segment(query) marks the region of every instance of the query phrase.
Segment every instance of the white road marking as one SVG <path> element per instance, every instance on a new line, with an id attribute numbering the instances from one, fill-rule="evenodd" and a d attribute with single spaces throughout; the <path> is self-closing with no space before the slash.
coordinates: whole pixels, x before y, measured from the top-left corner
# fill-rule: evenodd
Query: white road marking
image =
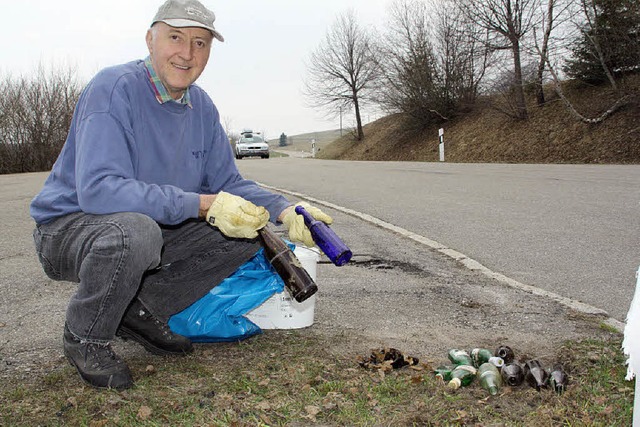
<path id="1" fill-rule="evenodd" d="M 626 324 L 609 316 L 606 311 L 578 301 L 545 290 L 534 286 L 525 284 L 490 269 L 473 259 L 457 251 L 428 238 L 364 213 L 360 212 L 303 194 L 271 186 L 258 182 L 259 185 L 270 190 L 286 194 L 339 211 L 400 235 L 437 251 L 453 259 L 472 271 L 477 271 L 486 276 L 510 287 L 524 291 L 531 294 L 549 298 L 569 308 L 588 315 L 602 316 L 606 318 L 603 322 L 607 325 L 622 333 Z"/>

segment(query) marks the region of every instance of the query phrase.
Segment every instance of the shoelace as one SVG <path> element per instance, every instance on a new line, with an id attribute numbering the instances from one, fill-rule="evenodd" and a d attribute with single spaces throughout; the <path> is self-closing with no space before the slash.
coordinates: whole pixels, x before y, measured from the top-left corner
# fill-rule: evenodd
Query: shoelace
<path id="1" fill-rule="evenodd" d="M 164 336 L 169 336 L 169 338 L 173 338 L 173 334 L 169 327 L 167 323 L 160 321 L 157 317 L 145 310 L 141 309 L 138 313 L 139 316 L 147 319 L 151 319 L 154 323 L 154 324 L 158 326 Z"/>
<path id="2" fill-rule="evenodd" d="M 110 345 L 101 345 L 92 343 L 87 345 L 85 356 L 85 365 L 88 365 L 88 362 L 92 362 L 91 367 L 95 369 L 99 367 L 103 369 L 112 367 L 121 364 L 122 360 L 112 350 Z"/>

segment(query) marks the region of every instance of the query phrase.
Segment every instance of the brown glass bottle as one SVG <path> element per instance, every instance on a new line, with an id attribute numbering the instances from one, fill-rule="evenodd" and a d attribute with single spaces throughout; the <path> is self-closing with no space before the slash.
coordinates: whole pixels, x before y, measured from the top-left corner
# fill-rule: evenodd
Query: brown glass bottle
<path id="1" fill-rule="evenodd" d="M 265 251 L 266 257 L 282 279 L 285 285 L 293 297 L 298 302 L 303 302 L 317 292 L 317 287 L 315 283 L 288 245 L 277 235 L 266 227 L 258 231 Z"/>
<path id="2" fill-rule="evenodd" d="M 498 347 L 495 352 L 495 356 L 499 357 L 503 359 L 505 364 L 510 364 L 513 360 L 514 362 L 515 356 L 513 350 L 508 346 L 502 346 Z"/>

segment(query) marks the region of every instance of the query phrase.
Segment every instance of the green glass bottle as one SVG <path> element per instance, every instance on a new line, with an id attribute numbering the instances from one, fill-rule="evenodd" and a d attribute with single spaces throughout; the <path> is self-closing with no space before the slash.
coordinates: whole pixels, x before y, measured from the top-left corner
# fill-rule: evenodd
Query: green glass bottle
<path id="1" fill-rule="evenodd" d="M 452 379 L 448 382 L 448 387 L 455 390 L 462 386 L 466 386 L 470 384 L 476 376 L 477 372 L 476 368 L 470 365 L 458 365 L 451 373 Z"/>
<path id="2" fill-rule="evenodd" d="M 468 352 L 464 350 L 456 349 L 451 349 L 448 353 L 449 360 L 456 365 L 466 365 L 473 366 L 473 362 Z"/>
<path id="3" fill-rule="evenodd" d="M 473 366 L 477 368 L 484 363 L 488 362 L 491 357 L 493 357 L 493 353 L 489 350 L 481 348 L 475 348 L 470 351 L 470 355 L 473 363 Z"/>
<path id="4" fill-rule="evenodd" d="M 437 380 L 443 383 L 449 382 L 452 378 L 451 374 L 453 370 L 456 366 L 454 365 L 442 365 L 435 369 L 435 375 Z"/>
<path id="5" fill-rule="evenodd" d="M 496 366 L 492 363 L 486 362 L 479 367 L 478 371 L 478 375 L 479 381 L 481 385 L 484 389 L 488 390 L 491 395 L 496 395 L 500 386 L 502 385 L 502 379 L 501 375 Z"/>

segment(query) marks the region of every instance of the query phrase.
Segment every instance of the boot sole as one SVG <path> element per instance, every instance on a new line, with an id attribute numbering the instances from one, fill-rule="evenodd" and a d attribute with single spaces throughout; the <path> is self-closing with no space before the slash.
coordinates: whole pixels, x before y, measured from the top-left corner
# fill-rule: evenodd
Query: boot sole
<path id="1" fill-rule="evenodd" d="M 183 356 L 187 354 L 192 352 L 192 348 L 186 351 L 181 350 L 173 351 L 162 348 L 155 345 L 138 334 L 131 330 L 123 326 L 121 326 L 117 331 L 116 335 L 120 337 L 125 341 L 130 339 L 140 344 L 149 352 L 156 355 L 165 356 Z"/>

